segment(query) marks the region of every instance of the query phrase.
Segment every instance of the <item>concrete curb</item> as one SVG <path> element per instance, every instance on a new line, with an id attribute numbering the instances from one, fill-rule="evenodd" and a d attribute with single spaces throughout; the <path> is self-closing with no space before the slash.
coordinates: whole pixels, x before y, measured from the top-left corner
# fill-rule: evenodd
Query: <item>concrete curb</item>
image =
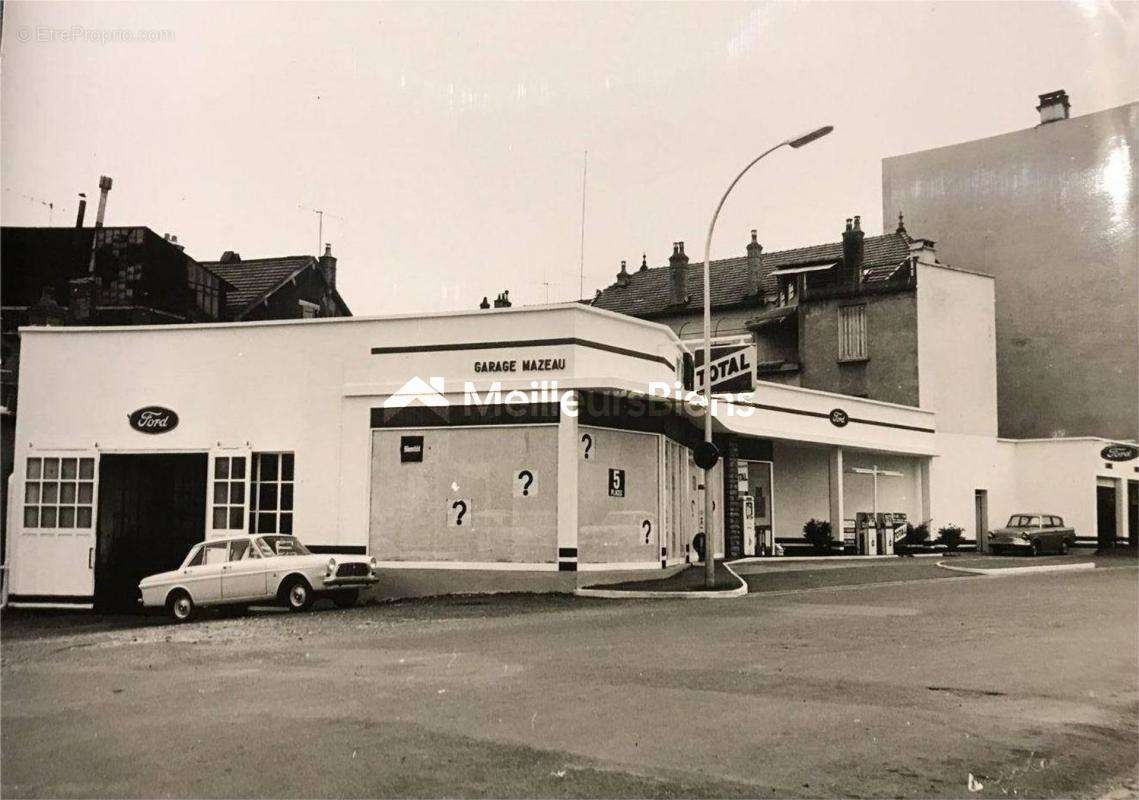
<path id="1" fill-rule="evenodd" d="M 948 565 L 943 562 L 938 562 L 937 566 L 947 570 L 964 573 L 992 577 L 998 577 L 1022 574 L 1034 574 L 1068 572 L 1093 570 L 1097 566 L 1092 562 L 1083 562 L 1071 564 L 1045 565 L 1026 567 L 992 568 L 990 569 L 961 567 Z"/>
<path id="2" fill-rule="evenodd" d="M 637 590 L 602 589 L 578 588 L 574 590 L 574 596 L 608 599 L 650 599 L 663 598 L 706 599 L 711 600 L 735 598 L 748 595 L 748 585 L 725 561 L 723 565 L 736 579 L 740 585 L 734 589 L 726 590 L 702 591 L 659 591 Z"/>
<path id="3" fill-rule="evenodd" d="M 757 563 L 769 563 L 773 564 L 786 563 L 801 563 L 825 561 L 846 561 L 854 563 L 879 560 L 888 560 L 904 558 L 945 558 L 947 554 L 943 553 L 918 553 L 910 555 L 852 555 L 830 556 L 779 556 L 747 557 L 724 562 L 739 565 Z"/>

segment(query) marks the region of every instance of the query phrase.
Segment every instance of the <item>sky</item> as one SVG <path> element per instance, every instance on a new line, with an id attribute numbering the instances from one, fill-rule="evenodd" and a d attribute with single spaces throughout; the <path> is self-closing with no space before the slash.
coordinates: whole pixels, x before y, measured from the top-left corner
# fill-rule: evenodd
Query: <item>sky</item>
<path id="1" fill-rule="evenodd" d="M 800 150 L 781 149 L 752 170 L 732 193 L 717 224 L 712 257 L 742 256 L 752 227 L 767 251 L 839 239 L 845 218 L 860 213 L 865 231 L 882 232 L 881 158 L 1035 126 L 1037 94 L 1064 88 L 1076 116 L 1139 100 L 1139 4 L 1080 2 L 604 4 L 4 3 L 0 66 L 0 217 L 5 225 L 74 224 L 78 192 L 87 192 L 91 225 L 100 175 L 112 176 L 107 225 L 141 225 L 177 235 L 194 258 L 213 261 L 231 249 L 248 259 L 318 251 L 317 209 L 324 209 L 323 237 L 338 258 L 338 288 L 356 315 L 468 309 L 508 288 L 515 305 L 578 299 L 612 282 L 621 262 L 664 264 L 677 240 L 697 262 L 714 204 L 740 168 L 765 148 L 821 124 L 835 125 L 834 133 Z"/>

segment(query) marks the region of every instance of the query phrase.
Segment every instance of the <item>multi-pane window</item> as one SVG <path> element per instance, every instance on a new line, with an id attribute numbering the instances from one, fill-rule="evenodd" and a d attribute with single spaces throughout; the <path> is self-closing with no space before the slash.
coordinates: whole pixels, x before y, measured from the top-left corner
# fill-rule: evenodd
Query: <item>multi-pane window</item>
<path id="1" fill-rule="evenodd" d="M 246 469 L 246 460 L 244 456 L 216 456 L 214 460 L 214 476 L 212 496 L 212 529 L 217 530 L 240 530 L 244 528 Z"/>
<path id="2" fill-rule="evenodd" d="M 69 457 L 33 457 L 26 460 L 24 506 L 24 528 L 29 529 L 84 529 L 93 527 L 94 459 Z"/>
<path id="3" fill-rule="evenodd" d="M 253 467 L 250 502 L 251 532 L 292 534 L 293 529 L 294 469 L 294 453 L 255 453 L 253 457 Z"/>
<path id="4" fill-rule="evenodd" d="M 188 285 L 193 294 L 196 305 L 205 313 L 215 319 L 219 318 L 220 302 L 220 283 L 218 277 L 195 263 L 187 263 L 186 268 Z"/>
<path id="5" fill-rule="evenodd" d="M 839 361 L 846 361 L 864 360 L 868 358 L 866 327 L 865 304 L 839 307 Z"/>

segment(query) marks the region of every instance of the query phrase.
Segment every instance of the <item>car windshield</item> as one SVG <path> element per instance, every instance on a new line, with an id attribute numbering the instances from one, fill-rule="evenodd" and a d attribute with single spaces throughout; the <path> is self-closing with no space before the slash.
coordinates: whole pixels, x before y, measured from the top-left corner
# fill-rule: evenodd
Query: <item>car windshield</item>
<path id="1" fill-rule="evenodd" d="M 294 536 L 284 535 L 266 535 L 259 537 L 255 540 L 263 554 L 267 556 L 282 556 L 309 555 L 310 551 Z"/>
<path id="2" fill-rule="evenodd" d="M 1040 517 L 1029 515 L 1013 515 L 1010 519 L 1007 527 L 1017 528 L 1034 527 L 1039 527 L 1040 523 Z"/>

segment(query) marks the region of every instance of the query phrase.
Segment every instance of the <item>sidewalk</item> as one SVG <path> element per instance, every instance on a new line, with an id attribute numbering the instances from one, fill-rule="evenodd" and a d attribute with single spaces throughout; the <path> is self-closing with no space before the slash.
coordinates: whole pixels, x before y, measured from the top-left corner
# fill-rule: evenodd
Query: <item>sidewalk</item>
<path id="1" fill-rule="evenodd" d="M 707 599 L 744 596 L 747 592 L 747 586 L 744 580 L 722 561 L 715 561 L 715 585 L 711 588 L 705 587 L 705 567 L 703 563 L 690 566 L 664 578 L 588 585 L 575 590 L 575 594 L 582 597 L 624 598 L 699 597 Z"/>

